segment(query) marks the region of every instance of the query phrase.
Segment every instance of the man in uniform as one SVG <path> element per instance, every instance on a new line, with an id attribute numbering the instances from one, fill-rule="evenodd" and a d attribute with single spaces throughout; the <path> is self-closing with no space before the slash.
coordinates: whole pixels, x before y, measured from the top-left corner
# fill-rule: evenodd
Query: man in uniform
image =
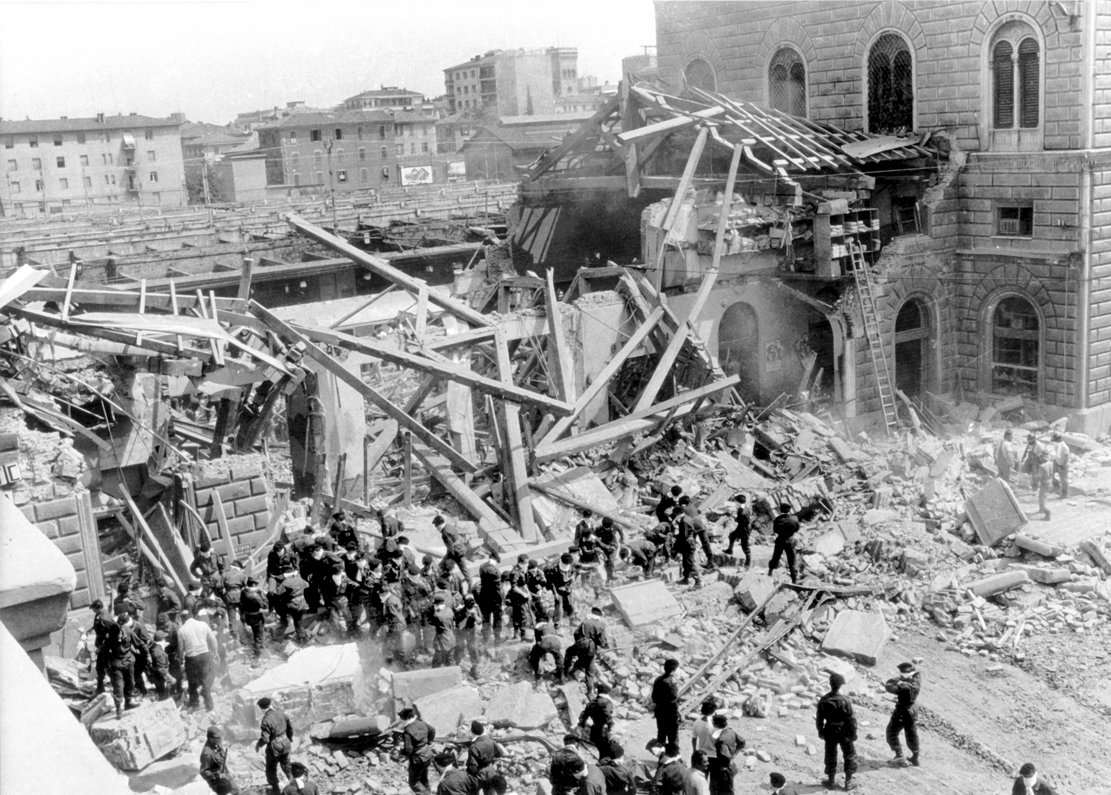
<path id="1" fill-rule="evenodd" d="M 496 761 L 505 755 L 502 748 L 495 740 L 485 733 L 485 727 L 479 720 L 473 720 L 470 727 L 473 738 L 468 748 L 465 770 L 469 774 L 475 777 L 481 782 L 488 782 L 497 772 Z M 483 787 L 484 795 L 494 795 L 494 788 L 487 783 Z"/>
<path id="2" fill-rule="evenodd" d="M 258 586 L 258 581 L 253 577 L 248 577 L 239 599 L 239 612 L 243 624 L 250 631 L 252 640 L 252 658 L 257 661 L 261 655 L 264 638 L 265 613 L 267 606 L 267 601 Z"/>
<path id="3" fill-rule="evenodd" d="M 663 674 L 655 679 L 652 690 L 652 698 L 657 729 L 657 741 L 662 744 L 677 743 L 679 722 L 678 687 L 673 674 L 679 667 L 678 659 L 670 658 L 664 662 Z"/>
<path id="4" fill-rule="evenodd" d="M 96 681 L 96 690 L 97 694 L 105 692 L 105 680 L 108 676 L 108 665 L 109 659 L 104 646 L 114 623 L 102 600 L 97 599 L 89 606 L 94 615 L 92 629 L 94 636 L 94 651 L 96 655 L 95 665 Z"/>
<path id="5" fill-rule="evenodd" d="M 223 744 L 221 730 L 215 726 L 209 726 L 206 735 L 206 741 L 200 756 L 200 776 L 209 786 L 216 795 L 235 795 L 238 790 L 227 769 L 228 746 Z"/>
<path id="6" fill-rule="evenodd" d="M 398 716 L 403 722 L 402 732 L 403 754 L 408 761 L 408 782 L 412 791 L 418 795 L 430 795 L 429 770 L 434 753 L 432 743 L 435 738 L 435 729 L 417 717 L 414 708 L 408 707 L 399 711 Z"/>
<path id="7" fill-rule="evenodd" d="M 709 782 L 712 795 L 732 795 L 734 788 L 733 782 L 736 770 L 733 760 L 737 753 L 745 748 L 745 741 L 728 725 L 726 715 L 718 713 L 712 717 L 713 730 L 711 736 L 714 743 L 714 753 L 709 759 Z"/>
<path id="8" fill-rule="evenodd" d="M 840 746 L 844 763 L 846 791 L 851 787 L 852 778 L 858 768 L 854 743 L 857 736 L 857 725 L 850 699 L 839 691 L 846 681 L 841 674 L 832 673 L 829 678 L 830 692 L 821 697 L 817 706 L 816 721 L 817 735 L 824 741 L 825 747 L 824 761 L 826 778 L 823 783 L 826 789 L 834 789 L 837 764 L 837 751 Z"/>
<path id="9" fill-rule="evenodd" d="M 590 720 L 589 739 L 598 752 L 600 758 L 605 755 L 609 747 L 610 735 L 613 725 L 615 703 L 610 695 L 611 689 L 606 683 L 598 683 L 596 690 L 596 696 L 587 703 L 579 717 L 578 726 L 581 731 Z"/>
<path id="10" fill-rule="evenodd" d="M 495 642 L 500 644 L 504 601 L 501 589 L 501 573 L 499 567 L 500 557 L 495 553 L 490 551 L 488 559 L 481 564 L 478 571 L 479 581 L 478 595 L 476 600 L 483 618 L 483 642 L 488 645 L 492 636 Z"/>
<path id="11" fill-rule="evenodd" d="M 122 718 L 124 709 L 133 709 L 136 705 L 132 702 L 135 695 L 134 672 L 136 656 L 141 653 L 139 649 L 139 642 L 133 630 L 133 620 L 128 612 L 123 612 L 117 618 L 116 623 L 109 629 L 104 648 L 108 663 L 108 667 L 116 709 L 117 720 Z"/>
<path id="12" fill-rule="evenodd" d="M 292 779 L 290 764 L 290 755 L 292 750 L 293 732 L 292 724 L 281 710 L 274 706 L 270 697 L 262 697 L 256 702 L 258 707 L 263 713 L 260 725 L 260 735 L 255 747 L 256 751 L 265 749 L 265 766 L 267 782 L 271 790 L 276 793 L 280 791 L 278 780 L 277 771 L 280 766 L 287 779 Z"/>
<path id="13" fill-rule="evenodd" d="M 779 506 L 780 513 L 773 519 L 773 532 L 775 536 L 773 553 L 769 563 L 769 578 L 778 566 L 781 558 L 785 552 L 792 583 L 796 583 L 798 579 L 796 564 L 796 544 L 795 537 L 799 529 L 799 521 L 797 516 L 792 512 L 789 504 L 784 503 Z"/>
<path id="14" fill-rule="evenodd" d="M 747 500 L 745 495 L 739 493 L 733 498 L 736 504 L 735 525 L 728 538 L 728 546 L 725 553 L 732 556 L 735 543 L 739 542 L 745 557 L 745 569 L 749 568 L 751 564 L 750 539 L 751 525 L 751 515 L 746 504 Z"/>
<path id="15" fill-rule="evenodd" d="M 912 663 L 905 662 L 898 665 L 899 675 L 886 681 L 885 685 L 886 692 L 896 695 L 896 704 L 886 729 L 886 739 L 889 746 L 895 754 L 893 763 L 897 765 L 906 765 L 908 761 L 904 758 L 899 736 L 900 731 L 904 731 L 907 746 L 911 752 L 908 764 L 919 767 L 919 745 L 917 729 L 917 714 L 916 701 L 919 694 L 921 685 L 918 671 Z"/>

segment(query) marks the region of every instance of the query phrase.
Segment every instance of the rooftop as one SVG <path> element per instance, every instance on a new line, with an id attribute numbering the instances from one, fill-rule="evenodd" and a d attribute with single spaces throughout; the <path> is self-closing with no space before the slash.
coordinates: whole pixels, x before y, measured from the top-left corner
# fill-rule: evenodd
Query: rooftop
<path id="1" fill-rule="evenodd" d="M 71 132 L 110 129 L 131 129 L 139 127 L 179 127 L 183 123 L 172 118 L 159 118 L 136 114 L 127 115 L 106 115 L 102 117 L 90 117 L 35 120 L 0 120 L 0 134 Z"/>
<path id="2" fill-rule="evenodd" d="M 334 124 L 349 124 L 382 122 L 401 123 L 434 123 L 436 118 L 418 112 L 410 111 L 396 111 L 388 109 L 371 109 L 367 110 L 345 110 L 308 112 L 291 115 L 275 123 L 265 125 L 260 128 L 264 130 L 277 129 L 304 128 Z"/>

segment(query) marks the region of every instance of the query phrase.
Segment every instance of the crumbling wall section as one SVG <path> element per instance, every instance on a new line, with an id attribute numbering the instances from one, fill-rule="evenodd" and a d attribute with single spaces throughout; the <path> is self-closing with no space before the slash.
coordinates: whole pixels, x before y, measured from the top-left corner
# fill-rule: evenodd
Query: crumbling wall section
<path id="1" fill-rule="evenodd" d="M 248 554 L 264 541 L 273 503 L 273 491 L 265 471 L 265 461 L 260 454 L 229 456 L 198 463 L 193 475 L 197 509 L 206 522 L 206 530 L 217 554 L 229 554 L 238 558 Z M 223 507 L 235 549 L 228 551 L 217 516 L 214 498 L 218 498 Z"/>

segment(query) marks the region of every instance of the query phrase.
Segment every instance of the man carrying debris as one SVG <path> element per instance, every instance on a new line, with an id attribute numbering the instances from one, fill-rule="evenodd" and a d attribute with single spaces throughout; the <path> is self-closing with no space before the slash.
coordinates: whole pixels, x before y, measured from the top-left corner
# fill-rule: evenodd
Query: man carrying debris
<path id="1" fill-rule="evenodd" d="M 564 670 L 565 677 L 576 680 L 579 672 L 583 673 L 582 680 L 588 697 L 592 694 L 597 671 L 595 663 L 597 651 L 597 646 L 591 638 L 584 636 L 574 640 L 565 657 Z"/>
<path id="2" fill-rule="evenodd" d="M 796 544 L 795 537 L 799 530 L 799 519 L 792 511 L 791 506 L 785 502 L 779 505 L 780 513 L 774 517 L 772 527 L 775 538 L 772 557 L 769 561 L 769 578 L 778 566 L 781 558 L 785 553 L 792 583 L 797 583 L 798 579 L 796 564 Z"/>
<path id="3" fill-rule="evenodd" d="M 734 762 L 735 755 L 745 747 L 745 741 L 728 725 L 726 716 L 720 713 L 713 716 L 711 737 L 714 743 L 714 754 L 709 758 L 710 788 L 712 795 L 732 795 L 734 788 L 734 778 L 737 772 Z"/>
<path id="4" fill-rule="evenodd" d="M 615 704 L 610 694 L 611 690 L 610 686 L 603 682 L 598 684 L 596 688 L 596 696 L 583 708 L 578 720 L 578 726 L 581 732 L 590 720 L 589 740 L 597 750 L 600 758 L 604 755 L 609 747 L 610 735 L 613 725 Z"/>
<path id="5" fill-rule="evenodd" d="M 832 673 L 829 678 L 830 692 L 821 697 L 817 706 L 816 722 L 817 734 L 824 741 L 825 747 L 824 763 L 826 779 L 823 783 L 826 789 L 834 789 L 837 764 L 837 751 L 840 746 L 844 764 L 846 790 L 850 789 L 857 766 L 855 743 L 857 736 L 857 725 L 850 699 L 839 692 L 845 681 L 844 676 L 838 673 Z"/>
<path id="6" fill-rule="evenodd" d="M 745 558 L 745 569 L 751 568 L 750 538 L 751 524 L 751 514 L 746 504 L 747 500 L 746 495 L 738 494 L 733 497 L 736 504 L 735 525 L 728 538 L 728 546 L 725 553 L 732 556 L 735 543 L 739 542 Z"/>
<path id="7" fill-rule="evenodd" d="M 235 795 L 238 790 L 227 768 L 228 745 L 223 744 L 221 730 L 215 726 L 209 726 L 206 735 L 206 741 L 200 756 L 200 766 L 199 775 L 216 795 Z"/>
<path id="8" fill-rule="evenodd" d="M 274 794 L 280 791 L 277 773 L 279 765 L 287 779 L 292 779 L 290 760 L 294 733 L 291 723 L 282 711 L 273 705 L 272 698 L 262 697 L 255 703 L 263 713 L 260 725 L 260 735 L 255 747 L 256 751 L 265 749 L 265 766 L 267 782 Z"/>
<path id="9" fill-rule="evenodd" d="M 430 794 L 429 771 L 434 752 L 432 745 L 436 735 L 434 728 L 417 717 L 415 710 L 410 706 L 399 711 L 398 716 L 402 723 L 403 756 L 408 760 L 408 782 L 411 790 L 419 795 L 426 795 Z"/>
<path id="10" fill-rule="evenodd" d="M 921 686 L 919 674 L 913 663 L 905 662 L 898 665 L 899 675 L 886 681 L 885 689 L 896 696 L 897 701 L 886 730 L 886 739 L 895 756 L 893 764 L 904 766 L 908 763 L 904 757 L 899 738 L 900 731 L 904 731 L 907 745 L 911 752 L 909 765 L 919 766 L 919 743 L 917 729 L 917 713 L 916 702 Z"/>
<path id="11" fill-rule="evenodd" d="M 657 742 L 664 744 L 673 744 L 678 742 L 679 717 L 678 688 L 674 675 L 679 666 L 679 660 L 670 657 L 664 664 L 662 673 L 654 682 L 651 695 L 654 706 L 654 712 L 657 728 Z"/>
<path id="12" fill-rule="evenodd" d="M 1012 471 L 1014 467 L 1013 432 L 1009 427 L 1004 432 L 1002 437 L 995 447 L 994 452 L 994 460 L 999 478 L 1006 482 L 1011 484 Z"/>

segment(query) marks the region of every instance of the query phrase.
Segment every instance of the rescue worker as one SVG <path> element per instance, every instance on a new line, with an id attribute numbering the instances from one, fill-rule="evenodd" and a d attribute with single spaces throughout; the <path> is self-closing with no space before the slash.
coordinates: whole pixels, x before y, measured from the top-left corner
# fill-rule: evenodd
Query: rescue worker
<path id="1" fill-rule="evenodd" d="M 455 623 L 455 617 L 452 608 L 448 605 L 446 595 L 438 594 L 435 598 L 430 623 L 434 630 L 432 667 L 448 666 L 452 664 L 456 646 L 456 639 L 454 631 Z"/>
<path id="2" fill-rule="evenodd" d="M 572 600 L 572 590 L 574 578 L 574 557 L 569 553 L 563 553 L 556 564 L 552 565 L 546 569 L 545 574 L 549 589 L 553 592 L 554 602 L 552 616 L 554 628 L 558 629 L 563 615 L 567 616 L 568 622 L 574 619 L 574 608 Z"/>
<path id="3" fill-rule="evenodd" d="M 905 766 L 908 762 L 904 757 L 899 737 L 900 730 L 904 732 L 907 746 L 911 752 L 909 765 L 919 766 L 919 741 L 917 729 L 917 712 L 916 703 L 921 687 L 919 673 L 913 663 L 905 662 L 898 665 L 899 675 L 886 681 L 884 690 L 896 696 L 896 704 L 886 729 L 886 739 L 889 746 L 895 754 L 893 764 Z"/>
<path id="4" fill-rule="evenodd" d="M 211 588 L 214 575 L 217 571 L 217 566 L 213 556 L 212 546 L 205 540 L 196 551 L 189 568 L 190 574 L 201 582 L 202 586 Z"/>
<path id="5" fill-rule="evenodd" d="M 408 782 L 411 790 L 418 795 L 426 795 L 430 794 L 429 779 L 429 770 L 433 757 L 434 751 L 432 744 L 435 738 L 435 729 L 417 717 L 415 710 L 410 706 L 399 711 L 398 716 L 402 723 L 402 733 L 403 748 L 402 753 L 408 762 Z"/>
<path id="6" fill-rule="evenodd" d="M 464 577 L 468 577 L 465 559 L 466 547 L 465 541 L 454 524 L 448 523 L 442 515 L 436 515 L 433 520 L 434 527 L 440 533 L 442 541 L 445 547 L 447 557 L 453 559 Z"/>
<path id="7" fill-rule="evenodd" d="M 774 517 L 772 527 L 775 538 L 772 556 L 770 560 L 768 573 L 770 577 L 778 566 L 781 558 L 785 554 L 792 584 L 798 582 L 798 574 L 796 566 L 796 544 L 795 537 L 799 530 L 799 521 L 797 516 L 793 513 L 789 504 L 784 503 L 779 505 L 779 514 Z"/>
<path id="8" fill-rule="evenodd" d="M 701 570 L 697 558 L 697 529 L 690 517 L 685 514 L 679 514 L 676 520 L 676 535 L 674 550 L 680 557 L 680 584 L 688 584 L 693 577 L 696 589 L 702 585 Z"/>
<path id="9" fill-rule="evenodd" d="M 463 604 L 455 610 L 455 623 L 457 639 L 454 656 L 454 665 L 461 665 L 465 655 L 469 658 L 471 675 L 477 677 L 479 656 L 478 637 L 478 628 L 482 623 L 482 617 L 474 596 L 469 594 L 463 598 Z"/>
<path id="10" fill-rule="evenodd" d="M 267 601 L 258 586 L 258 581 L 252 577 L 248 577 L 240 595 L 239 604 L 239 612 L 242 623 L 251 632 L 251 647 L 253 659 L 257 661 L 261 655 L 264 640 L 265 618 L 265 612 L 267 608 Z"/>
<path id="11" fill-rule="evenodd" d="M 209 726 L 206 735 L 206 741 L 200 756 L 200 766 L 199 775 L 216 795 L 235 795 L 238 791 L 227 767 L 227 757 L 229 749 L 222 741 L 222 732 L 217 726 Z"/>
<path id="12" fill-rule="evenodd" d="M 495 643 L 500 643 L 504 602 L 501 587 L 501 573 L 499 568 L 500 558 L 496 553 L 490 552 L 489 557 L 480 565 L 478 573 L 479 586 L 476 600 L 483 618 L 483 642 L 488 645 L 492 636 Z"/>
<path id="13" fill-rule="evenodd" d="M 202 608 L 195 605 L 192 615 L 177 629 L 177 643 L 182 659 L 185 678 L 188 682 L 188 707 L 193 708 L 199 707 L 199 699 L 203 695 L 206 710 L 211 712 L 214 708 L 212 692 L 212 683 L 214 676 L 214 663 L 219 654 L 216 637 L 210 625 L 200 619 Z"/>
<path id="14" fill-rule="evenodd" d="M 563 660 L 561 639 L 556 635 L 553 625 L 541 624 L 535 628 L 536 641 L 530 651 L 529 656 L 529 663 L 534 675 L 534 681 L 538 684 L 541 678 L 541 661 L 546 657 L 551 657 L 554 663 L 556 681 L 562 681 Z"/>
<path id="15" fill-rule="evenodd" d="M 531 610 L 531 597 L 523 574 L 519 575 L 509 572 L 506 577 L 509 586 L 507 596 L 509 607 L 511 632 L 514 639 L 524 641 L 526 637 L 526 629 L 534 623 Z"/>
<path id="16" fill-rule="evenodd" d="M 681 752 L 677 741 L 670 741 L 663 746 L 663 750 L 650 786 L 650 791 L 658 795 L 684 795 L 689 772 L 680 757 Z"/>
<path id="17" fill-rule="evenodd" d="M 255 751 L 264 750 L 266 778 L 270 789 L 276 793 L 280 791 L 277 772 L 280 767 L 286 778 L 292 780 L 290 761 L 294 734 L 292 725 L 286 715 L 274 705 L 270 697 L 262 697 L 255 702 L 262 713 L 260 724 L 260 736 L 255 746 Z"/>
<path id="18" fill-rule="evenodd" d="M 405 654 L 402 645 L 403 637 L 407 626 L 405 609 L 400 596 L 401 589 L 399 583 L 387 583 L 383 589 L 383 617 L 386 627 L 384 642 L 385 661 L 390 664 Z"/>
<path id="19" fill-rule="evenodd" d="M 564 736 L 564 746 L 552 753 L 548 774 L 552 795 L 570 795 L 578 790 L 581 777 L 585 774 L 585 762 L 578 748 L 578 737 L 572 733 Z"/>
<path id="20" fill-rule="evenodd" d="M 636 795 L 637 789 L 636 776 L 632 767 L 624 758 L 624 750 L 621 744 L 611 739 L 608 747 L 604 752 L 600 750 L 599 767 L 605 779 L 607 795 Z"/>
<path id="21" fill-rule="evenodd" d="M 645 578 L 651 577 L 655 559 L 659 551 L 658 545 L 645 536 L 645 538 L 635 539 L 630 542 L 623 548 L 622 552 L 627 552 L 630 564 L 640 567 Z"/>
<path id="22" fill-rule="evenodd" d="M 589 701 L 581 712 L 578 721 L 580 732 L 590 721 L 589 740 L 598 752 L 600 758 L 604 755 L 609 747 L 611 731 L 613 727 L 615 703 L 610 695 L 611 687 L 605 683 L 599 683 L 596 688 L 596 696 Z"/>
<path id="23" fill-rule="evenodd" d="M 288 629 L 288 623 L 292 621 L 296 642 L 300 644 L 306 643 L 308 639 L 302 625 L 303 618 L 309 608 L 307 597 L 308 584 L 291 565 L 287 565 L 282 575 L 276 596 L 278 607 L 280 633 L 284 636 Z"/>
<path id="24" fill-rule="evenodd" d="M 658 522 L 665 522 L 669 523 L 673 521 L 674 515 L 678 509 L 678 500 L 683 491 L 682 487 L 675 485 L 670 488 L 670 493 L 665 493 L 657 505 L 654 512 Z"/>
<path id="25" fill-rule="evenodd" d="M 725 714 L 719 713 L 713 716 L 711 737 L 714 743 L 714 754 L 708 758 L 710 791 L 712 795 L 732 795 L 734 788 L 734 780 L 737 770 L 734 761 L 736 754 L 745 748 L 745 741 L 728 725 Z"/>
<path id="26" fill-rule="evenodd" d="M 839 747 L 843 758 L 846 790 L 851 789 L 852 779 L 857 769 L 857 759 L 854 745 L 857 737 L 857 724 L 850 699 L 839 692 L 845 681 L 844 676 L 838 673 L 832 673 L 829 678 L 830 691 L 819 699 L 816 715 L 816 727 L 818 736 L 825 743 L 824 765 L 826 780 L 822 783 L 826 789 L 834 789 L 837 765 L 837 752 Z"/>
<path id="27" fill-rule="evenodd" d="M 1027 762 L 1022 765 L 1012 786 L 1011 795 L 1056 795 L 1056 791 L 1045 781 L 1040 779 L 1034 764 Z"/>
<path id="28" fill-rule="evenodd" d="M 134 676 L 135 659 L 139 651 L 139 642 L 133 631 L 133 619 L 129 613 L 123 612 L 117 618 L 115 623 L 109 630 L 104 647 L 108 663 L 108 668 L 116 710 L 116 719 L 122 719 L 124 709 L 131 709 L 138 705 L 132 703 L 135 695 Z"/>
<path id="29" fill-rule="evenodd" d="M 612 518 L 604 517 L 596 534 L 599 543 L 605 556 L 604 566 L 608 582 L 612 581 L 615 573 L 615 565 L 620 556 L 620 551 L 625 543 L 624 533 L 621 528 L 616 525 Z"/>
<path id="30" fill-rule="evenodd" d="M 573 679 L 577 679 L 576 673 L 582 672 L 584 685 L 588 697 L 592 694 L 596 675 L 595 659 L 597 652 L 597 647 L 593 640 L 584 636 L 575 640 L 567 651 L 564 662 L 564 676 Z"/>
<path id="31" fill-rule="evenodd" d="M 751 568 L 750 536 L 751 530 L 751 514 L 747 506 L 747 497 L 742 494 L 738 494 L 733 498 L 736 504 L 735 525 L 728 538 L 728 546 L 725 553 L 732 556 L 735 543 L 739 542 L 745 558 L 745 569 Z"/>
<path id="32" fill-rule="evenodd" d="M 95 653 L 96 694 L 105 693 L 105 680 L 109 674 L 108 664 L 109 658 L 104 646 L 114 623 L 102 600 L 96 599 L 90 606 L 94 616 L 92 625 L 93 639 L 93 649 Z"/>
<path id="33" fill-rule="evenodd" d="M 308 780 L 307 775 L 308 770 L 305 765 L 299 762 L 293 762 L 290 767 L 291 771 L 292 779 L 282 791 L 282 795 L 320 795 L 320 791 L 317 785 L 313 782 Z"/>
<path id="34" fill-rule="evenodd" d="M 530 606 L 535 624 L 548 621 L 550 617 L 547 603 L 549 596 L 549 588 L 545 572 L 536 560 L 529 560 L 526 567 L 525 577 L 526 587 L 530 595 Z"/>
<path id="35" fill-rule="evenodd" d="M 1013 430 L 1008 428 L 1004 432 L 1002 437 L 995 447 L 994 452 L 994 460 L 999 478 L 1010 484 L 1014 465 Z"/>
<path id="36" fill-rule="evenodd" d="M 698 508 L 687 494 L 679 499 L 679 509 L 683 516 L 686 523 L 690 525 L 694 537 L 702 548 L 706 561 L 706 569 L 715 569 L 713 554 L 706 524 Z"/>
<path id="37" fill-rule="evenodd" d="M 477 795 L 480 790 L 480 784 L 478 778 L 466 771 L 458 769 L 456 756 L 453 750 L 444 750 L 434 756 L 433 761 L 439 776 L 436 795 Z"/>
<path id="38" fill-rule="evenodd" d="M 169 634 L 163 630 L 157 630 L 149 648 L 150 672 L 158 700 L 165 700 L 171 698 L 176 681 L 170 671 L 170 662 L 167 650 L 169 643 Z"/>
<path id="39" fill-rule="evenodd" d="M 661 744 L 677 743 L 678 739 L 679 720 L 678 687 L 674 675 L 679 666 L 679 661 L 673 657 L 664 662 L 663 673 L 654 681 L 651 694 L 657 728 L 657 742 Z"/>
<path id="40" fill-rule="evenodd" d="M 605 622 L 602 616 L 602 608 L 594 606 L 589 614 L 574 631 L 573 636 L 575 640 L 585 637 L 591 639 L 598 649 L 608 648 L 609 644 Z"/>
<path id="41" fill-rule="evenodd" d="M 483 782 L 483 792 L 487 795 L 494 795 L 495 789 L 491 784 L 491 779 L 498 775 L 496 764 L 498 759 L 504 757 L 504 750 L 493 738 L 486 734 L 484 724 L 477 720 L 473 720 L 470 726 L 471 733 L 473 737 L 468 747 L 465 769 L 468 774 Z"/>

